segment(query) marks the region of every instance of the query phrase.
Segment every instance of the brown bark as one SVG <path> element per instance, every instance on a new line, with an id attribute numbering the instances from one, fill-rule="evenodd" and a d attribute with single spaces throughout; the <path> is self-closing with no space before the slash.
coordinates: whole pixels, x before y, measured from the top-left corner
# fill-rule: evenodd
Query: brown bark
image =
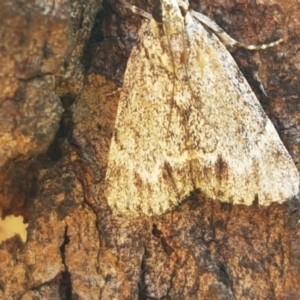
<path id="1" fill-rule="evenodd" d="M 233 205 L 211 200 L 196 192 L 175 210 L 158 217 L 125 218 L 113 216 L 101 192 L 119 93 L 116 86 L 121 85 L 126 63 L 141 19 L 116 3 L 103 2 L 104 10 L 96 14 L 101 4 L 96 1 L 73 0 L 70 6 L 68 1 L 39 4 L 35 1 L 1 1 L 0 6 L 0 31 L 5 35 L 1 38 L 0 115 L 0 205 L 3 217 L 10 215 L 23 216 L 28 225 L 26 243 L 17 236 L 0 243 L 0 299 L 300 299 L 300 236 L 299 225 L 300 213 L 298 199 L 281 205 L 275 204 L 268 207 Z M 299 160 L 299 90 L 298 83 L 300 63 L 299 53 L 300 15 L 299 4 L 281 0 L 267 1 L 206 1 L 191 4 L 196 9 L 215 19 L 234 38 L 249 43 L 261 43 L 283 37 L 286 41 L 278 47 L 258 52 L 250 52 L 237 49 L 234 56 L 297 164 Z M 269 96 L 265 97 L 253 77 L 256 71 L 259 75 Z M 154 4 L 134 3 L 149 12 Z M 55 77 L 56 88 L 52 86 Z"/>

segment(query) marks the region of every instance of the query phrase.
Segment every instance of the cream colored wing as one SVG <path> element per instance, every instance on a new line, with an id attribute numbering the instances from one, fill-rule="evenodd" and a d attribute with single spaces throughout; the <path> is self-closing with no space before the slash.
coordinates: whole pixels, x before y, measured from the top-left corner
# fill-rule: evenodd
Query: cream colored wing
<path id="1" fill-rule="evenodd" d="M 200 189 L 208 196 L 216 200 L 251 205 L 255 199 L 263 206 L 272 202 L 282 202 L 298 194 L 299 178 L 297 169 L 274 128 L 262 109 L 257 99 L 229 53 L 217 37 L 205 30 L 199 21 L 188 10 L 185 2 L 180 2 L 181 10 L 176 0 L 162 0 L 162 7 L 164 24 L 160 25 L 153 20 L 144 24 L 140 30 L 140 38 L 129 59 L 117 114 L 115 130 L 110 149 L 105 187 L 105 192 L 109 205 L 115 213 L 135 215 L 142 214 L 151 215 L 160 214 L 177 205 L 195 189 Z"/>

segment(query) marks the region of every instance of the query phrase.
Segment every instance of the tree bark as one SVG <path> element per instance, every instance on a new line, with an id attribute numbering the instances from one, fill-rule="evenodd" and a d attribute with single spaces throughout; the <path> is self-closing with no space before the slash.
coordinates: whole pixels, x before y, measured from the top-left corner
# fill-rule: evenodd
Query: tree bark
<path id="1" fill-rule="evenodd" d="M 0 205 L 3 219 L 7 216 L 22 216 L 27 225 L 27 240 L 23 241 L 21 233 L 0 243 L 0 299 L 225 299 L 300 299 L 300 232 L 299 225 L 300 213 L 298 198 L 282 204 L 273 204 L 267 207 L 235 205 L 214 201 L 197 191 L 174 210 L 160 216 L 120 217 L 112 213 L 101 191 L 105 175 L 109 149 L 124 71 L 142 19 L 129 11 L 118 2 L 103 2 L 78 0 L 40 3 L 20 0 L 0 2 L 0 32 L 4 33 L 1 39 L 0 109 Z M 268 1 L 206 1 L 190 3 L 192 8 L 214 19 L 224 30 L 237 40 L 250 44 L 261 44 L 283 37 L 285 43 L 267 50 L 253 52 L 232 48 L 234 57 L 299 168 L 299 68 L 300 4 L 278 0 Z M 150 12 L 156 3 L 137 1 L 135 5 Z M 262 82 L 268 97 L 258 88 Z M 0 224 L 0 239 L 5 226 Z M 260 82 L 256 80 L 254 74 L 259 74 Z"/>

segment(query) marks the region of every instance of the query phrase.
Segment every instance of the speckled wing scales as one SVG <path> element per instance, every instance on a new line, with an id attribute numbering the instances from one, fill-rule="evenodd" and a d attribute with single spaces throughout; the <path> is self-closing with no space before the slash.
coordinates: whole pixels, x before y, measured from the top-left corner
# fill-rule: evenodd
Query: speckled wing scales
<path id="1" fill-rule="evenodd" d="M 262 109 L 257 99 L 229 53 L 217 37 L 205 30 L 193 12 L 189 12 L 187 3 L 177 0 L 162 0 L 163 26 L 159 25 L 153 20 L 144 23 L 139 32 L 139 40 L 132 52 L 128 63 L 116 119 L 115 129 L 110 148 L 105 186 L 105 192 L 109 205 L 115 213 L 134 215 L 142 214 L 151 215 L 161 214 L 179 203 L 197 188 L 211 198 L 236 204 L 240 203 L 251 205 L 255 199 L 264 206 L 272 202 L 282 202 L 298 194 L 299 180 L 297 169 L 274 128 Z"/>

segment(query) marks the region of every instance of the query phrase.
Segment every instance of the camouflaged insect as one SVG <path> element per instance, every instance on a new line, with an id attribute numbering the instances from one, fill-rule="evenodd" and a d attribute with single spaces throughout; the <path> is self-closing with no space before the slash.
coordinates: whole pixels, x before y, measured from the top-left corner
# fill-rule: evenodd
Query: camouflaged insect
<path id="1" fill-rule="evenodd" d="M 273 202 L 282 202 L 298 194 L 299 186 L 299 177 L 298 172 L 289 154 L 280 139 L 274 127 L 264 112 L 259 102 L 231 56 L 223 44 L 240 46 L 251 50 L 262 49 L 279 44 L 281 40 L 267 45 L 257 46 L 248 46 L 232 39 L 220 27 L 207 17 L 188 8 L 188 2 L 179 0 L 161 0 L 162 23 L 156 21 L 147 13 L 125 3 L 131 9 L 149 19 L 145 21 L 139 32 L 139 40 L 133 50 L 128 63 L 116 119 L 114 135 L 111 142 L 105 186 L 105 195 L 114 213 L 132 215 L 144 214 L 149 215 L 161 214 L 177 205 L 195 189 L 199 189 L 212 199 L 239 204 L 251 205 L 255 199 L 260 205 L 267 205 Z M 202 24 L 210 28 L 215 34 L 207 31 Z"/>

